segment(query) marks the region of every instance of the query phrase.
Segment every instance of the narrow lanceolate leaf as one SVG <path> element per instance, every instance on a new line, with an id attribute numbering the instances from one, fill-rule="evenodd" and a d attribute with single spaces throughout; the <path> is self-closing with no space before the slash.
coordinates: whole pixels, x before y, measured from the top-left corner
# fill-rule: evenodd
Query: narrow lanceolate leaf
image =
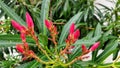
<path id="1" fill-rule="evenodd" d="M 11 47 L 16 45 L 17 44 L 21 44 L 22 42 L 20 36 L 21 35 L 11 35 L 7 34 L 9 35 L 0 35 L 0 48 L 3 47 Z M 28 44 L 31 45 L 35 45 L 33 40 L 29 37 L 27 37 L 27 41 L 29 41 Z"/>
<path id="2" fill-rule="evenodd" d="M 70 25 L 73 23 L 78 23 L 76 21 L 78 20 L 81 14 L 81 12 L 77 14 L 71 18 L 63 28 L 60 36 L 59 41 L 58 43 L 61 44 L 65 41 L 65 39 L 67 36 L 69 32 Z"/>
<path id="3" fill-rule="evenodd" d="M 96 42 L 101 36 L 102 32 L 102 28 L 100 24 L 98 23 L 94 32 L 94 37 L 98 37 L 99 38 L 95 38 L 93 39 L 97 39 Z M 95 61 L 98 51 L 99 50 L 97 50 L 93 52 L 92 55 L 92 60 Z"/>
<path id="4" fill-rule="evenodd" d="M 96 28 L 94 36 L 96 36 L 101 35 L 102 31 L 101 29 L 101 25 L 98 23 Z"/>
<path id="5" fill-rule="evenodd" d="M 1 7 L 4 11 L 5 12 L 9 15 L 7 16 L 9 16 L 15 20 L 22 25 L 25 25 L 25 23 L 13 10 L 4 3 L 1 1 L 0 0 L 0 5 Z"/>
<path id="6" fill-rule="evenodd" d="M 45 19 L 48 19 L 49 10 L 50 0 L 44 0 L 42 1 L 41 14 L 41 23 L 40 21 L 39 26 L 41 24 L 43 25 L 39 27 L 42 27 L 42 32 L 45 36 L 47 34 L 47 30 L 45 25 L 44 22 Z"/>
<path id="7" fill-rule="evenodd" d="M 43 68 L 41 64 L 38 62 L 34 60 L 29 62 L 28 62 L 20 65 L 15 68 L 38 68 L 36 67 L 40 68 Z"/>
<path id="8" fill-rule="evenodd" d="M 109 43 L 101 54 L 97 57 L 96 62 L 100 62 L 99 63 L 103 62 L 106 58 L 117 50 L 118 42 L 117 40 L 113 40 L 109 42 Z"/>

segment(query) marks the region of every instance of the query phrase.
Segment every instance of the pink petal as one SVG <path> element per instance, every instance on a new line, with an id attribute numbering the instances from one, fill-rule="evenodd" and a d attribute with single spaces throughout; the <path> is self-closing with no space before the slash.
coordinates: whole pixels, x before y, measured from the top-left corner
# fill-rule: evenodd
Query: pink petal
<path id="1" fill-rule="evenodd" d="M 28 53 L 30 56 L 34 56 L 36 54 L 31 50 L 29 50 Z"/>
<path id="2" fill-rule="evenodd" d="M 11 20 L 12 26 L 16 29 L 20 31 L 22 30 L 22 29 L 21 25 L 16 22 L 17 21 Z"/>
<path id="3" fill-rule="evenodd" d="M 74 38 L 77 39 L 79 38 L 80 34 L 80 32 L 78 28 L 74 33 Z"/>
<path id="4" fill-rule="evenodd" d="M 48 29 L 52 26 L 52 22 L 50 20 L 50 22 L 47 20 L 45 20 L 45 24 Z"/>
<path id="5" fill-rule="evenodd" d="M 32 19 L 28 12 L 26 12 L 26 22 L 29 28 L 32 28 L 30 27 L 34 28 L 33 20 Z"/>
<path id="6" fill-rule="evenodd" d="M 28 43 L 24 43 L 24 46 L 26 50 L 30 50 L 29 49 Z"/>
<path id="7" fill-rule="evenodd" d="M 83 44 L 82 45 L 82 52 L 86 52 L 88 50 L 86 46 Z"/>
<path id="8" fill-rule="evenodd" d="M 19 44 L 18 45 L 17 43 L 16 48 L 20 53 L 23 53 L 24 52 L 24 48 L 23 45 Z"/>
<path id="9" fill-rule="evenodd" d="M 100 42 L 96 42 L 96 43 L 92 45 L 92 47 L 88 50 L 93 51 L 98 48 L 98 47 L 100 44 Z"/>
<path id="10" fill-rule="evenodd" d="M 74 34 L 73 33 L 75 29 L 75 26 L 73 22 L 70 27 L 70 34 Z"/>
<path id="11" fill-rule="evenodd" d="M 26 42 L 26 37 L 24 36 L 27 36 L 23 33 L 20 34 L 20 35 L 23 42 Z"/>

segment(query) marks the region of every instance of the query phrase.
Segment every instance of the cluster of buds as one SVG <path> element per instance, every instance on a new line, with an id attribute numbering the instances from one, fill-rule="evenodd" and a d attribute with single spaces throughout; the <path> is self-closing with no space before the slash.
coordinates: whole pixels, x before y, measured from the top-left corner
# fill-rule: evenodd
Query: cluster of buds
<path id="1" fill-rule="evenodd" d="M 11 22 L 13 27 L 20 32 L 20 34 L 23 44 L 18 44 L 16 45 L 16 49 L 26 57 L 24 58 L 28 57 L 32 57 L 30 56 L 35 54 L 34 53 L 32 50 L 29 50 L 29 47 L 26 41 L 26 35 L 33 36 L 34 36 L 35 32 L 34 31 L 34 26 L 33 21 L 31 17 L 27 11 L 26 14 L 26 19 L 27 27 L 23 26 L 16 22 L 17 21 L 11 20 Z"/>
<path id="2" fill-rule="evenodd" d="M 71 51 L 69 51 L 75 47 L 71 45 L 74 44 L 76 41 L 76 39 L 77 41 L 80 35 L 80 32 L 77 28 L 75 31 L 75 26 L 73 22 L 70 27 L 69 33 L 70 32 L 67 39 L 66 40 L 66 45 L 65 49 L 61 51 L 61 55 L 66 54 L 71 54 Z M 100 42 L 96 42 L 96 43 L 92 45 L 90 49 L 87 49 L 87 48 L 83 43 L 82 48 L 82 55 L 76 58 L 79 60 L 81 60 L 85 58 L 86 58 L 90 57 L 85 55 L 93 51 L 98 48 L 98 47 L 100 44 Z"/>
<path id="3" fill-rule="evenodd" d="M 20 33 L 23 44 L 18 44 L 17 43 L 16 48 L 18 51 L 19 52 L 24 55 L 23 60 L 29 59 L 30 58 L 34 58 L 40 62 L 46 64 L 53 64 L 57 62 L 55 61 L 54 63 L 51 57 L 49 57 L 49 55 L 47 53 L 41 46 L 36 35 L 35 36 L 34 27 L 33 21 L 32 19 L 28 12 L 26 14 L 26 19 L 27 27 L 21 25 L 15 21 L 13 20 L 11 21 L 14 28 L 18 30 Z M 63 56 L 66 54 L 71 54 L 71 53 L 70 49 L 71 51 L 74 47 L 73 44 L 77 41 L 80 35 L 80 33 L 79 29 L 75 29 L 75 25 L 76 24 L 72 23 L 69 30 L 69 34 L 66 40 L 65 39 L 66 44 L 66 48 L 65 46 L 64 50 L 63 50 L 59 53 Z M 36 44 L 40 50 L 44 53 L 49 60 L 53 62 L 49 62 L 43 61 L 38 57 L 37 56 L 33 51 L 29 49 L 28 43 L 26 41 L 26 37 L 27 35 L 30 36 L 35 40 Z M 48 39 L 51 40 L 55 45 L 55 49 L 56 55 L 60 56 L 59 55 L 57 50 L 57 45 L 56 38 L 58 34 L 57 29 L 53 24 L 53 22 L 48 20 L 46 20 L 44 21 L 46 26 L 50 32 L 51 38 Z M 98 48 L 98 47 L 100 43 L 101 42 L 97 42 L 94 44 L 88 49 L 87 48 L 85 45 L 82 45 L 82 52 L 81 56 L 77 57 L 77 60 L 76 58 L 69 63 L 65 65 L 73 64 L 72 63 L 79 59 L 80 60 L 81 60 L 88 57 L 89 56 L 84 56 L 87 54 L 90 52 L 91 52 Z M 56 57 L 56 59 L 59 59 L 59 57 Z"/>
<path id="4" fill-rule="evenodd" d="M 52 21 L 45 20 L 45 24 L 49 31 L 50 31 L 50 36 L 51 34 L 52 39 L 49 39 L 54 42 L 55 45 L 57 45 L 56 40 L 55 42 L 56 38 L 57 34 L 58 34 L 56 26 L 54 26 Z"/>
<path id="5" fill-rule="evenodd" d="M 31 49 L 30 51 L 28 44 L 26 43 L 24 44 L 16 44 L 16 48 L 18 51 L 19 52 L 23 55 L 24 55 L 23 60 L 29 59 L 30 58 L 34 58 L 35 54 Z"/>
<path id="6" fill-rule="evenodd" d="M 82 48 L 82 55 L 77 58 L 80 60 L 81 60 L 85 58 L 86 58 L 90 57 L 85 55 L 97 49 L 100 44 L 100 42 L 97 42 L 94 44 L 88 49 L 87 48 L 83 43 Z"/>
<path id="7" fill-rule="evenodd" d="M 74 43 L 75 43 L 75 41 L 79 38 L 80 34 L 80 33 L 79 29 L 76 29 L 75 31 L 75 26 L 73 22 L 70 27 L 68 38 L 66 40 L 66 46 L 64 50 L 62 51 L 61 52 L 62 56 L 64 54 L 70 54 L 71 52 L 69 50 L 74 48 L 74 46 L 70 46 Z"/>
<path id="8" fill-rule="evenodd" d="M 26 19 L 27 27 L 21 25 L 15 21 L 14 20 L 10 21 L 12 22 L 12 26 L 17 30 L 20 32 L 21 36 L 21 38 L 24 44 L 26 41 L 26 37 L 24 36 L 29 35 L 34 35 L 34 26 L 33 21 L 31 17 L 27 11 L 26 13 Z"/>

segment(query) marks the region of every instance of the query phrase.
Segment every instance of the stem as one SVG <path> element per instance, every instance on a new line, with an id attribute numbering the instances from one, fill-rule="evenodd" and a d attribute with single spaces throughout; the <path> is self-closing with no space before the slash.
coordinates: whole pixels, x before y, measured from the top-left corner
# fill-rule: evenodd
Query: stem
<path id="1" fill-rule="evenodd" d="M 57 35 L 52 35 L 51 33 L 53 44 L 54 42 L 55 48 L 55 52 L 58 56 L 57 47 L 56 36 Z"/>
<path id="2" fill-rule="evenodd" d="M 53 64 L 55 62 L 46 62 L 42 60 L 38 57 L 35 55 L 32 57 L 34 58 L 39 62 L 45 64 Z"/>
<path id="3" fill-rule="evenodd" d="M 36 44 L 41 51 L 46 55 L 49 60 L 53 61 L 49 56 L 46 51 L 42 48 L 38 41 L 38 38 L 33 34 L 31 34 L 32 38 L 35 40 Z"/>
<path id="4" fill-rule="evenodd" d="M 49 38 L 48 39 L 50 40 L 54 43 L 55 47 L 55 54 L 57 54 L 57 60 L 59 57 L 58 58 L 59 55 L 57 49 L 57 47 L 56 36 L 51 34 L 52 38 L 53 39 Z"/>
<path id="5" fill-rule="evenodd" d="M 65 65 L 65 67 L 70 65 L 74 63 L 74 62 L 78 60 L 78 57 L 72 60 L 72 61 L 68 63 L 63 65 L 64 67 Z"/>

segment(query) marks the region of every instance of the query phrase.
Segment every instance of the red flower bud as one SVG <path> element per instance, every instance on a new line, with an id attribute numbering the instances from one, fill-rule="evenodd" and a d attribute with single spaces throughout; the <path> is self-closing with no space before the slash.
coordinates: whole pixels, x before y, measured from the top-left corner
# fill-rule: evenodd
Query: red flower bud
<path id="1" fill-rule="evenodd" d="M 80 35 L 80 32 L 78 28 L 74 33 L 74 39 L 78 39 Z"/>
<path id="2" fill-rule="evenodd" d="M 17 21 L 11 20 L 12 26 L 19 31 L 23 30 L 22 29 L 21 25 L 16 22 Z"/>
<path id="3" fill-rule="evenodd" d="M 20 35 L 23 42 L 26 42 L 26 37 L 24 36 L 27 36 L 23 33 L 20 34 Z"/>
<path id="4" fill-rule="evenodd" d="M 70 27 L 70 34 L 74 34 L 73 33 L 75 29 L 75 26 L 73 22 Z"/>
<path id="5" fill-rule="evenodd" d="M 88 50 L 86 46 L 83 44 L 82 45 L 82 52 L 84 52 Z"/>
<path id="6" fill-rule="evenodd" d="M 26 22 L 28 26 L 28 28 L 32 28 L 30 27 L 34 28 L 33 20 L 32 19 L 28 12 L 26 12 Z"/>
<path id="7" fill-rule="evenodd" d="M 30 50 L 29 49 L 28 43 L 24 43 L 24 46 L 26 50 Z"/>
<path id="8" fill-rule="evenodd" d="M 45 20 L 45 24 L 48 29 L 50 29 L 52 26 L 52 22 L 50 20 L 50 22 L 47 20 Z"/>
<path id="9" fill-rule="evenodd" d="M 24 52 L 24 48 L 23 45 L 19 44 L 18 45 L 17 43 L 16 48 L 18 51 L 18 52 L 23 53 Z"/>
<path id="10" fill-rule="evenodd" d="M 30 56 L 34 56 L 36 54 L 31 50 L 29 50 L 28 53 Z"/>
<path id="11" fill-rule="evenodd" d="M 96 42 L 96 43 L 92 45 L 92 47 L 88 50 L 93 51 L 98 48 L 98 47 L 100 44 L 100 42 Z"/>

